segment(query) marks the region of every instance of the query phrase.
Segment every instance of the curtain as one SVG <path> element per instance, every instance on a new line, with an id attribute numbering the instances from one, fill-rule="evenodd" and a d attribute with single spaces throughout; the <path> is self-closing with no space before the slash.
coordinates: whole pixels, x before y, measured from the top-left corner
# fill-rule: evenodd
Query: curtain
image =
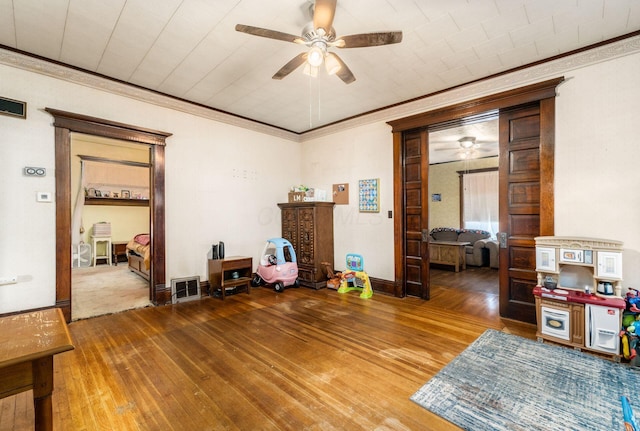
<path id="1" fill-rule="evenodd" d="M 85 168 L 84 161 L 81 161 L 80 176 L 80 180 L 78 183 L 78 188 L 76 201 L 72 217 L 72 246 L 76 248 L 81 241 L 81 235 L 84 231 L 82 224 L 82 215 L 85 202 L 85 196 L 84 187 L 85 189 L 84 174 Z"/>
<path id="2" fill-rule="evenodd" d="M 498 170 L 494 171 L 470 173 L 463 174 L 463 226 L 467 229 L 479 229 L 487 231 L 491 233 L 491 237 L 495 239 L 499 228 L 499 209 Z"/>

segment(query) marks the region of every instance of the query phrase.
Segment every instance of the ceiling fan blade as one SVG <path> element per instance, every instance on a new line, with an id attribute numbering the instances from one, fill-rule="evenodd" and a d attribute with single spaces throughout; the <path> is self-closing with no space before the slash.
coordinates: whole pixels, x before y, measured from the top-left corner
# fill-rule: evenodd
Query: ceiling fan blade
<path id="1" fill-rule="evenodd" d="M 305 62 L 307 57 L 307 53 L 303 52 L 291 60 L 280 69 L 272 78 L 273 79 L 281 80 Z"/>
<path id="2" fill-rule="evenodd" d="M 403 35 L 401 31 L 396 31 L 392 32 L 380 32 L 357 34 L 340 37 L 339 40 L 334 43 L 334 45 L 340 48 L 352 48 L 377 46 L 400 43 L 402 40 Z"/>
<path id="3" fill-rule="evenodd" d="M 235 28 L 237 31 L 257 36 L 289 42 L 299 43 L 303 42 L 300 36 L 297 36 L 273 30 L 257 27 L 240 24 L 237 24 Z"/>
<path id="4" fill-rule="evenodd" d="M 339 70 L 335 73 L 345 84 L 349 84 L 357 80 L 351 71 L 338 55 L 334 53 L 330 53 L 329 55 L 333 56 L 341 66 Z"/>
<path id="5" fill-rule="evenodd" d="M 313 19 L 313 24 L 316 31 L 320 28 L 324 29 L 326 33 L 330 33 L 335 13 L 337 2 L 337 0 L 315 0 L 315 5 Z"/>

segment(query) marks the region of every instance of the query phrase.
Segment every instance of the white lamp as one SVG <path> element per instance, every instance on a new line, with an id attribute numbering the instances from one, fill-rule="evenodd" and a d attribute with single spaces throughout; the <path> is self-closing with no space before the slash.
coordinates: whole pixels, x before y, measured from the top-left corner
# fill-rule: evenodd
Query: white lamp
<path id="1" fill-rule="evenodd" d="M 304 67 L 303 72 L 304 74 L 314 78 L 317 77 L 318 73 L 318 67 L 312 66 L 307 62 Z"/>
<path id="2" fill-rule="evenodd" d="M 308 64 L 314 67 L 317 67 L 321 65 L 323 61 L 324 56 L 324 52 L 321 48 L 317 46 L 314 46 L 309 50 L 307 60 Z"/>
<path id="3" fill-rule="evenodd" d="M 331 53 L 328 53 L 325 59 L 325 66 L 326 70 L 329 75 L 333 75 L 339 71 L 341 67 L 340 63 L 338 61 L 335 56 Z"/>

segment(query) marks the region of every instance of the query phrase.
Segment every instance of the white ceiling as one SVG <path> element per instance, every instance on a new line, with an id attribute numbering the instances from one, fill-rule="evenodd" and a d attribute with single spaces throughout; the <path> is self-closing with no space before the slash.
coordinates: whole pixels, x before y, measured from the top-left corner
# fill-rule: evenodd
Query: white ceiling
<path id="1" fill-rule="evenodd" d="M 0 45 L 12 48 L 293 132 L 299 133 L 361 114 L 443 90 L 636 31 L 640 29 L 640 0 L 339 0 L 333 25 L 338 36 L 365 32 L 402 30 L 404 37 L 400 44 L 368 48 L 334 49 L 354 73 L 357 81 L 348 85 L 322 71 L 318 78 L 308 78 L 299 68 L 281 81 L 271 79 L 272 75 L 305 47 L 296 44 L 247 35 L 233 30 L 238 23 L 267 28 L 297 35 L 309 20 L 307 0 L 0 0 Z"/>

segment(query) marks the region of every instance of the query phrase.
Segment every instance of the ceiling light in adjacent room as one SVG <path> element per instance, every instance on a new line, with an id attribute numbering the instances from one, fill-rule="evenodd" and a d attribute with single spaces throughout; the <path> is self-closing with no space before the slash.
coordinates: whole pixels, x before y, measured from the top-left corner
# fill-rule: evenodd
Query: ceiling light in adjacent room
<path id="1" fill-rule="evenodd" d="M 475 144 L 476 138 L 474 137 L 463 137 L 458 141 L 460 145 L 463 149 L 471 149 Z"/>

